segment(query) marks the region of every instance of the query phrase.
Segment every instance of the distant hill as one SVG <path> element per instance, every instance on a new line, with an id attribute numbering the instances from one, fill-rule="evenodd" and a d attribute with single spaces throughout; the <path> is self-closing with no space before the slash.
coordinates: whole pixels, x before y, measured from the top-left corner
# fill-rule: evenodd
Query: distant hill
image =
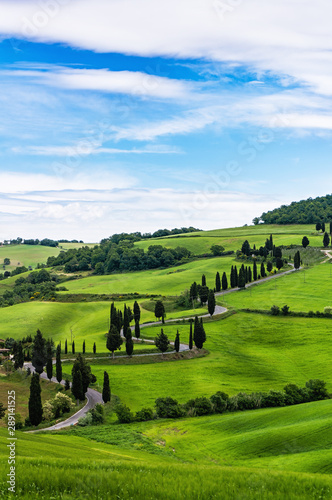
<path id="1" fill-rule="evenodd" d="M 253 218 L 253 223 L 256 224 L 262 222 L 266 224 L 315 224 L 319 222 L 328 222 L 332 221 L 332 194 L 327 195 L 322 197 L 318 197 L 314 199 L 310 198 L 296 202 L 293 202 L 289 205 L 284 205 L 271 211 L 265 212 L 259 217 Z"/>

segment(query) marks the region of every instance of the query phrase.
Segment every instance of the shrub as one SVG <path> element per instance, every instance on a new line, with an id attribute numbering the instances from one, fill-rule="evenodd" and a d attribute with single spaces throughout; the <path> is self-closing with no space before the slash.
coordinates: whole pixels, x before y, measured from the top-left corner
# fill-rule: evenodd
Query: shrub
<path id="1" fill-rule="evenodd" d="M 271 390 L 267 393 L 262 393 L 261 395 L 262 399 L 261 403 L 261 407 L 280 407 L 285 406 L 286 402 L 286 396 L 284 392 L 280 391 L 277 391 Z"/>
<path id="2" fill-rule="evenodd" d="M 222 413 L 226 410 L 227 406 L 227 402 L 229 398 L 229 397 L 226 393 L 219 391 L 218 392 L 210 397 L 210 400 L 213 406 L 214 412 L 217 413 Z"/>
<path id="3" fill-rule="evenodd" d="M 54 399 L 46 401 L 43 406 L 43 416 L 45 420 L 50 420 L 60 417 L 64 413 L 70 412 L 71 408 L 75 406 L 71 398 L 65 394 L 58 392 L 54 398 Z"/>
<path id="4" fill-rule="evenodd" d="M 93 374 L 91 373 L 90 377 L 90 381 L 92 384 L 97 382 L 97 377 Z"/>
<path id="5" fill-rule="evenodd" d="M 135 420 L 140 422 L 142 421 L 145 421 L 152 420 L 154 416 L 154 413 L 152 408 L 142 408 L 142 409 L 137 412 L 136 411 Z"/>
<path id="6" fill-rule="evenodd" d="M 325 315 L 329 315 L 328 316 L 332 315 L 332 306 L 326 306 L 328 307 L 324 307 L 324 311 Z"/>
<path id="7" fill-rule="evenodd" d="M 278 306 L 274 305 L 273 305 L 270 310 L 272 315 L 276 316 L 279 315 L 280 310 Z"/>
<path id="8" fill-rule="evenodd" d="M 241 411 L 254 409 L 262 407 L 261 406 L 261 399 L 262 399 L 261 395 L 255 393 L 249 394 L 244 393 L 240 392 L 235 396 L 237 404 L 237 409 Z"/>
<path id="9" fill-rule="evenodd" d="M 88 411 L 90 412 L 87 413 L 90 413 L 92 417 L 92 425 L 96 425 L 101 424 L 104 422 L 104 410 L 103 405 L 99 404 L 98 403 L 95 407 Z"/>
<path id="10" fill-rule="evenodd" d="M 79 418 L 78 423 L 79 426 L 87 426 L 92 424 L 92 420 L 93 418 L 91 413 L 89 412 L 83 417 Z"/>
<path id="11" fill-rule="evenodd" d="M 129 408 L 124 404 L 118 404 L 115 409 L 115 412 L 117 416 L 119 423 L 129 423 L 133 421 L 134 420 L 134 416 Z"/>
<path id="12" fill-rule="evenodd" d="M 281 310 L 283 315 L 286 316 L 289 314 L 289 308 L 290 310 L 289 306 L 285 305 L 286 306 L 283 306 Z"/>
<path id="13" fill-rule="evenodd" d="M 315 314 L 312 310 L 308 312 L 308 317 L 312 317 L 310 318 L 314 317 Z"/>
<path id="14" fill-rule="evenodd" d="M 284 389 L 286 395 L 285 404 L 287 405 L 291 405 L 303 403 L 309 400 L 309 394 L 307 389 L 299 387 L 295 384 L 290 383 L 285 386 Z"/>
<path id="15" fill-rule="evenodd" d="M 198 416 L 206 415 L 214 413 L 214 408 L 212 403 L 208 398 L 204 397 L 197 397 L 199 398 L 192 399 L 188 401 L 185 405 L 185 408 L 188 410 L 192 409 L 195 411 L 191 413 L 193 413 Z"/>
<path id="16" fill-rule="evenodd" d="M 185 412 L 181 405 L 177 401 L 170 397 L 164 398 L 159 398 L 155 400 L 156 413 L 159 418 L 179 418 L 184 416 Z"/>
<path id="17" fill-rule="evenodd" d="M 310 401 L 314 401 L 328 399 L 330 398 L 326 388 L 326 384 L 327 383 L 322 380 L 318 379 L 312 379 L 306 382 L 306 387 L 308 390 L 309 395 L 309 399 Z"/>

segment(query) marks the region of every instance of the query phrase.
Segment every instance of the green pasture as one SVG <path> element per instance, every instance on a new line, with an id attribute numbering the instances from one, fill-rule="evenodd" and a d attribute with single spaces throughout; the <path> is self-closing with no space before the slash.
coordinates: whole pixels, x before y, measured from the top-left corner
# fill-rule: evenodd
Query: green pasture
<path id="1" fill-rule="evenodd" d="M 311 378 L 320 378 L 328 381 L 328 389 L 332 391 L 331 338 L 332 319 L 277 317 L 246 313 L 238 313 L 225 319 L 205 323 L 207 339 L 204 347 L 210 351 L 208 356 L 191 359 L 180 359 L 176 361 L 167 361 L 151 364 L 135 364 L 117 365 L 100 360 L 92 365 L 98 380 L 102 380 L 104 370 L 108 371 L 111 382 L 112 393 L 120 397 L 122 401 L 134 410 L 147 406 L 152 407 L 156 398 L 161 397 L 172 396 L 182 403 L 191 398 L 199 396 L 210 396 L 220 389 L 232 396 L 240 391 L 249 392 L 282 389 L 287 383 L 292 382 L 302 385 Z M 182 343 L 188 343 L 189 335 L 189 325 L 181 323 L 177 325 L 165 324 L 164 331 L 173 341 L 178 328 Z M 149 327 L 142 330 L 142 336 L 153 338 L 160 332 L 160 327 Z M 71 365 L 66 365 L 63 370 L 69 374 L 71 370 Z"/>
<path id="2" fill-rule="evenodd" d="M 16 498 L 27 500 L 33 498 L 44 500 L 49 498 L 66 500 L 86 498 L 100 500 L 105 498 L 127 500 L 135 499 L 142 500 L 193 500 L 217 499 L 282 500 L 290 498 L 296 500 L 331 499 L 332 483 L 331 478 L 325 474 L 314 474 L 244 467 L 230 467 L 226 460 L 221 460 L 222 466 L 213 461 L 207 465 L 205 460 L 207 452 L 193 464 L 189 463 L 177 456 L 179 452 L 178 446 L 169 453 L 151 454 L 143 450 L 107 444 L 72 435 L 28 434 L 17 432 L 16 494 L 8 492 L 7 476 L 8 470 L 7 459 L 9 450 L 4 446 L 0 448 L 1 461 L 5 464 L 0 473 L 0 493 L 3 498 Z M 203 448 L 205 435 L 209 434 L 209 446 L 212 440 L 210 429 L 208 434 L 204 428 L 204 422 L 210 423 L 208 418 L 198 419 L 197 426 L 202 423 L 202 434 L 193 431 L 194 423 L 190 429 L 200 442 L 199 447 Z M 172 427 L 171 433 L 175 433 L 179 425 L 182 429 L 183 422 L 168 421 Z M 7 435 L 6 430 L 0 429 L 1 442 L 6 442 Z M 189 446 L 195 455 L 198 454 L 193 441 Z M 184 436 L 183 444 L 188 443 Z"/>
<path id="3" fill-rule="evenodd" d="M 286 304 L 294 311 L 303 311 L 307 312 L 311 310 L 315 312 L 318 310 L 322 312 L 325 306 L 332 306 L 332 264 L 326 263 L 324 264 L 319 264 L 311 268 L 300 270 L 248 288 L 245 290 L 224 295 L 223 299 L 219 297 L 218 302 L 222 303 L 228 307 L 259 309 L 270 309 L 273 304 L 278 305 L 280 308 Z"/>
<path id="4" fill-rule="evenodd" d="M 5 258 L 9 258 L 11 261 L 11 266 L 6 266 L 6 270 L 10 271 L 18 266 L 32 266 L 34 269 L 38 263 L 46 263 L 47 259 L 51 256 L 55 256 L 59 254 L 59 248 L 50 247 L 38 245 L 26 245 L 23 244 L 19 245 L 7 245 L 0 247 L 0 268 L 2 268 L 3 262 Z"/>

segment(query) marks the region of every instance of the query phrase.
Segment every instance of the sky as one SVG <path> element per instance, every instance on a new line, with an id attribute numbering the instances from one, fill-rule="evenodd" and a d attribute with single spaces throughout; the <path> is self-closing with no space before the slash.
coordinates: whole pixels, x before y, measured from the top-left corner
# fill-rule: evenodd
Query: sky
<path id="1" fill-rule="evenodd" d="M 27 238 L 82 239 L 86 242 L 96 242 L 114 233 L 135 231 L 150 232 L 158 229 L 188 226 L 211 229 L 251 224 L 254 217 L 283 204 L 331 193 L 332 169 L 332 39 L 330 23 L 332 4 L 327 0 L 153 0 L 0 0 L 0 241 L 17 237 Z"/>

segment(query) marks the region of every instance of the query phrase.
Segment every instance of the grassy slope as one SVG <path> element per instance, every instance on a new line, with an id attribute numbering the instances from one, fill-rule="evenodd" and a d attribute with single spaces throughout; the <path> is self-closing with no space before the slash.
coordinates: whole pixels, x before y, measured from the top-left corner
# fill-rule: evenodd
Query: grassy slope
<path id="1" fill-rule="evenodd" d="M 6 270 L 10 270 L 20 265 L 21 266 L 23 265 L 27 267 L 30 266 L 35 267 L 39 263 L 46 263 L 48 257 L 58 255 L 60 249 L 38 245 L 12 245 L 0 247 L 0 265 L 3 264 L 4 258 L 10 258 L 11 262 L 11 266 L 6 266 Z"/>
<path id="2" fill-rule="evenodd" d="M 113 394 L 117 395 L 134 410 L 153 405 L 156 398 L 171 395 L 183 403 L 192 397 L 210 395 L 219 390 L 223 390 L 231 395 L 241 391 L 247 392 L 272 389 L 282 389 L 287 382 L 293 382 L 303 385 L 309 378 L 321 378 L 327 381 L 330 391 L 332 387 L 331 346 L 330 336 L 331 319 L 284 318 L 239 313 L 225 320 L 210 322 L 205 325 L 207 340 L 205 347 L 211 352 L 207 357 L 152 364 L 130 365 L 114 365 L 101 361 L 93 366 L 93 371 L 99 380 L 102 380 L 103 371 L 107 370 L 110 376 Z M 166 325 L 164 331 L 171 339 L 175 338 L 176 329 L 179 329 L 181 341 L 186 343 L 189 333 L 189 326 L 181 324 L 176 326 Z M 144 336 L 148 335 L 152 338 L 160 331 L 160 327 L 144 329 Z M 65 366 L 63 371 L 70 372 L 70 366 Z"/>

